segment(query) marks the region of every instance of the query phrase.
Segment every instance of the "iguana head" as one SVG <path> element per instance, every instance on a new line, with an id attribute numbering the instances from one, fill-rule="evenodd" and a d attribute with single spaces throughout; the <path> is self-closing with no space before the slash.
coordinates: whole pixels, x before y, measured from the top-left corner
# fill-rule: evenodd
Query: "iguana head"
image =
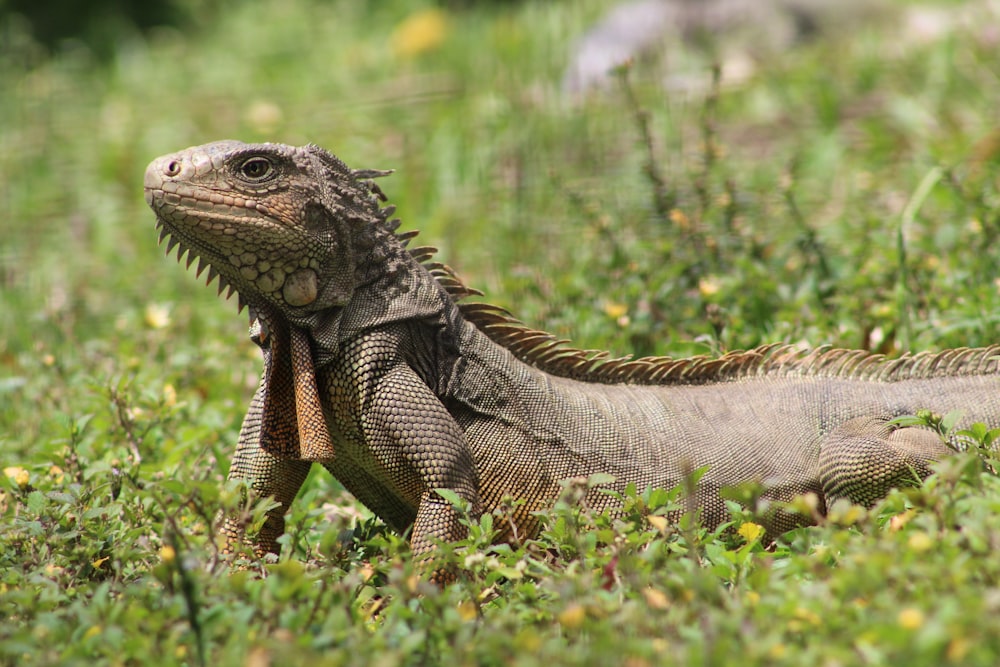
<path id="1" fill-rule="evenodd" d="M 198 274 L 208 268 L 210 281 L 218 275 L 221 290 L 227 287 L 238 292 L 242 302 L 260 306 L 271 305 L 293 318 L 345 304 L 353 293 L 356 256 L 372 244 L 363 240 L 375 222 L 385 219 L 370 183 L 360 179 L 388 173 L 352 171 L 333 155 L 315 146 L 295 147 L 278 144 L 246 144 L 235 141 L 220 141 L 156 158 L 147 168 L 144 181 L 146 201 L 156 213 L 162 239 L 169 238 L 168 251 L 179 245 L 178 259 L 187 251 L 189 264 L 199 258 Z"/>

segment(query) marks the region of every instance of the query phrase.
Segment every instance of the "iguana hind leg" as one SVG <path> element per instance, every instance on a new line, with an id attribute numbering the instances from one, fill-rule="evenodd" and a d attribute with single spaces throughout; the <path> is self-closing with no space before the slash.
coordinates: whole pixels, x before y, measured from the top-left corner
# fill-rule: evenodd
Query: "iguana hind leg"
<path id="1" fill-rule="evenodd" d="M 882 417 L 864 417 L 850 420 L 834 429 L 821 441 L 819 459 L 820 480 L 827 506 L 839 498 L 845 498 L 856 504 L 870 506 L 885 496 L 890 489 L 917 484 L 931 473 L 931 464 L 952 452 L 936 433 L 928 429 L 916 427 L 898 427 L 889 423 L 890 419 Z"/>

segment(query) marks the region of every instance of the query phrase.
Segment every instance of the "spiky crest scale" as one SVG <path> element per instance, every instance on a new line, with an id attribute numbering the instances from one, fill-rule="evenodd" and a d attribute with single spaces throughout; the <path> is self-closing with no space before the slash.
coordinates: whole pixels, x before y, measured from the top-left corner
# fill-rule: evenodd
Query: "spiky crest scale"
<path id="1" fill-rule="evenodd" d="M 503 308 L 486 303 L 461 301 L 470 296 L 483 296 L 482 292 L 466 285 L 449 266 L 433 260 L 437 248 L 419 245 L 409 251 L 413 258 L 424 266 L 456 303 L 465 318 L 496 343 L 506 348 L 519 359 L 547 373 L 577 380 L 610 384 L 625 383 L 649 385 L 694 384 L 736 380 L 764 375 L 837 377 L 888 382 L 908 378 L 927 378 L 979 373 L 1000 368 L 1000 344 L 982 348 L 958 348 L 937 352 L 923 352 L 892 358 L 862 350 L 851 350 L 826 346 L 810 349 L 788 344 L 771 344 L 748 350 L 732 351 L 718 358 L 699 356 L 677 359 L 663 356 L 634 358 L 630 356 L 614 357 L 608 351 L 579 349 L 550 333 L 530 328 Z M 395 236 L 405 246 L 419 233 L 413 229 Z"/>

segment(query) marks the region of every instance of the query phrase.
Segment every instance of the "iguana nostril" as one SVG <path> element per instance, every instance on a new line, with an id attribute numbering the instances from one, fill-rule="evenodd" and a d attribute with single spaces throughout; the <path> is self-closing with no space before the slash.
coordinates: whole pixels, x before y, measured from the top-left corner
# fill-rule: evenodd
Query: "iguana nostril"
<path id="1" fill-rule="evenodd" d="M 181 171 L 181 165 L 179 161 L 173 160 L 168 163 L 166 167 L 165 174 L 170 177 L 177 176 Z"/>

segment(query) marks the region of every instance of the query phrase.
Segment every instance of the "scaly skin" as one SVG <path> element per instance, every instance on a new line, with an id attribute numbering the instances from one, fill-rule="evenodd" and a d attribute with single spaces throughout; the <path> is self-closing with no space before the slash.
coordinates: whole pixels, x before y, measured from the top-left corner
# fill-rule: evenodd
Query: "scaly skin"
<path id="1" fill-rule="evenodd" d="M 178 241 L 221 286 L 235 291 L 250 309 L 253 335 L 263 350 L 264 372 L 242 428 L 229 475 L 280 504 L 252 543 L 259 554 L 276 551 L 285 513 L 314 462 L 323 465 L 355 496 L 397 531 L 412 528 L 411 545 L 416 554 L 429 554 L 437 542 L 458 540 L 467 534 L 454 507 L 436 492 L 445 488 L 467 502 L 474 516 L 523 500 L 500 539 L 531 537 L 539 529 L 534 513 L 552 505 L 564 480 L 603 472 L 616 478 L 611 488 L 676 487 L 690 471 L 708 466 L 692 498 L 708 526 L 729 519 L 720 489 L 748 482 L 762 484 L 764 503 L 815 493 L 821 513 L 836 497 L 871 505 L 891 487 L 918 481 L 950 448 L 927 429 L 894 427 L 888 420 L 926 408 L 941 413 L 965 409 L 964 423 L 1000 421 L 997 349 L 957 350 L 893 360 L 847 350 L 798 351 L 776 345 L 714 359 L 608 359 L 564 347 L 545 333 L 531 331 L 496 308 L 458 300 L 472 293 L 448 268 L 430 261 L 431 249 L 406 249 L 410 235 L 394 233 L 398 225 L 371 179 L 386 172 L 353 171 L 318 146 L 250 145 L 229 141 L 192 148 L 152 161 L 145 176 L 146 198 L 172 248 Z M 774 510 L 767 529 L 774 535 L 804 521 L 803 517 Z M 596 509 L 614 508 L 609 496 L 592 491 L 587 500 Z M 222 530 L 239 539 L 240 528 L 230 517 Z"/>

